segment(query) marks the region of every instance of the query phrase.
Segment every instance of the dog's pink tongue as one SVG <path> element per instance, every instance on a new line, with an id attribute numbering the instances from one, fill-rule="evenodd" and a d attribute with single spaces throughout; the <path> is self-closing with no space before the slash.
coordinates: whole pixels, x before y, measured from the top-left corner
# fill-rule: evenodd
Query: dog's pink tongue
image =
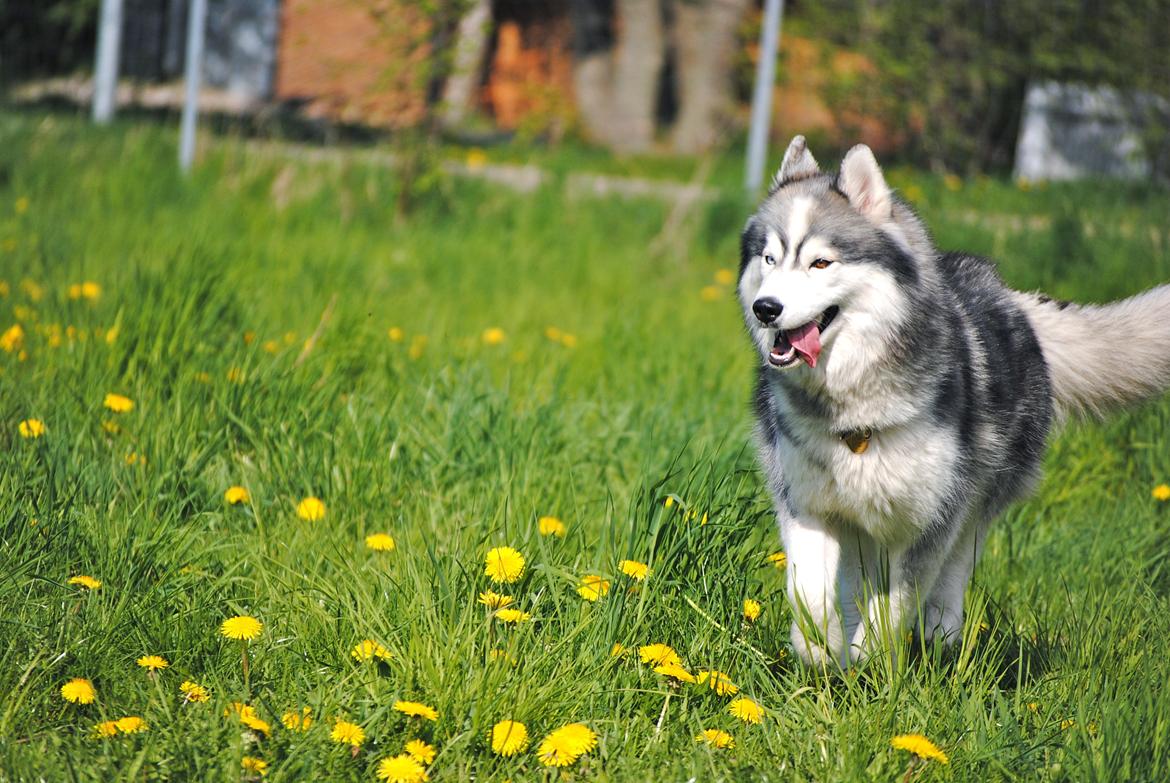
<path id="1" fill-rule="evenodd" d="M 820 332 L 815 322 L 810 322 L 797 329 L 786 332 L 786 336 L 791 344 L 810 367 L 815 367 L 821 348 L 819 336 Z"/>

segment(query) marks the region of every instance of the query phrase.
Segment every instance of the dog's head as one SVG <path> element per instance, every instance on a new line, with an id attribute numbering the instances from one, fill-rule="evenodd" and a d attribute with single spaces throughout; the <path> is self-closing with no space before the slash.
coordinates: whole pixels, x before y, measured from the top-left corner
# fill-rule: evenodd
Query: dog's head
<path id="1" fill-rule="evenodd" d="M 837 173 L 822 173 L 801 135 L 791 141 L 769 193 L 743 230 L 738 291 L 747 326 L 767 365 L 776 369 L 816 368 L 828 360 L 836 343 L 862 337 L 857 347 L 888 335 L 901 321 L 909 304 L 905 292 L 918 286 L 923 257 L 929 254 L 929 241 L 919 219 L 893 195 L 870 149 L 861 144 L 848 151 Z"/>

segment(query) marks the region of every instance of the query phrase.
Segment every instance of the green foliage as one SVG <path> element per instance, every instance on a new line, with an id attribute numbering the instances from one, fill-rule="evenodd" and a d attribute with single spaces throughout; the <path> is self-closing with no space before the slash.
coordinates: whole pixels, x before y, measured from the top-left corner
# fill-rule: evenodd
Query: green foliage
<path id="1" fill-rule="evenodd" d="M 524 197 L 460 178 L 443 210 L 426 201 L 405 220 L 394 220 L 398 177 L 377 164 L 270 159 L 220 141 L 189 179 L 175 173 L 172 130 L 120 124 L 101 130 L 55 117 L 0 119 L 0 330 L 23 323 L 28 356 L 0 353 L 0 768 L 12 780 L 237 780 L 244 753 L 270 762 L 268 780 L 373 780 L 376 763 L 419 735 L 439 747 L 432 780 L 549 779 L 531 751 L 509 761 L 491 756 L 486 731 L 503 717 L 525 721 L 534 737 L 575 719 L 598 730 L 601 745 L 567 773 L 578 780 L 1166 780 L 1170 734 L 1167 505 L 1151 500 L 1150 487 L 1170 479 L 1170 403 L 1162 401 L 1103 425 L 1076 425 L 1055 439 L 1040 494 L 1009 512 L 989 536 L 960 649 L 921 650 L 894 672 L 877 663 L 849 676 L 821 676 L 788 660 L 784 578 L 764 558 L 780 546 L 749 445 L 751 360 L 729 285 L 714 303 L 699 296 L 719 268 L 735 268 L 736 191 L 710 206 L 688 265 L 647 261 L 644 252 L 669 210 L 659 202 L 564 198 L 559 181 Z M 953 182 L 895 169 L 890 178 L 920 205 L 942 245 L 996 254 L 1012 284 L 1093 300 L 1129 294 L 1170 277 L 1165 193 L 1077 185 L 1026 192 L 993 180 Z M 715 666 L 770 711 L 764 726 L 739 725 L 716 694 L 668 684 L 642 664 L 609 655 L 613 644 L 671 643 L 692 668 Z M 501 629 L 476 602 L 487 548 L 514 545 L 529 561 L 521 581 L 502 589 L 535 618 L 520 629 Z M 240 645 L 218 637 L 219 623 L 236 612 L 254 613 L 266 627 L 249 649 L 250 694 L 242 677 Z M 950 755 L 950 765 L 915 765 L 888 741 L 901 732 L 924 732 Z M 331 719 L 343 715 L 363 726 L 368 739 L 356 755 L 328 740 Z M 90 727 L 121 715 L 142 715 L 147 733 L 97 740 Z M 258 741 L 224 710 L 247 699 L 273 730 Z M 58 688 L 76 675 L 93 679 L 99 699 L 89 706 L 65 704 Z M 358 665 L 349 652 L 363 638 L 380 640 L 394 656 L 384 666 Z M 419 725 L 390 709 L 400 697 L 435 705 L 441 720 Z M 609 595 L 589 605 L 575 593 L 584 573 L 611 579 Z M 616 567 L 622 557 L 646 561 L 655 571 L 637 592 Z M 705 750 L 692 739 L 704 727 L 733 732 L 734 751 Z M 304 735 L 285 730 L 279 716 L 308 705 L 319 723 Z M 212 690 L 209 704 L 182 704 L 177 685 L 190 677 Z M 312 492 L 328 509 L 318 523 L 296 518 L 296 501 Z M 535 524 L 546 513 L 566 521 L 567 538 L 541 538 Z M 133 662 L 144 653 L 166 655 L 172 665 L 152 679 Z M 106 391 L 131 396 L 136 409 L 116 416 L 101 407 Z M 396 537 L 393 553 L 367 551 L 362 539 L 377 531 Z M 89 279 L 102 285 L 98 300 L 70 299 L 69 286 Z M 20 438 L 18 421 L 44 419 L 44 438 Z M 745 596 L 764 605 L 755 626 L 739 619 Z M 95 593 L 66 584 L 78 572 L 104 581 Z M 252 502 L 229 507 L 223 490 L 240 483 Z M 499 345 L 481 338 L 493 326 L 507 334 Z M 548 325 L 577 338 L 548 339 Z"/>
<path id="2" fill-rule="evenodd" d="M 811 32 L 864 52 L 876 63 L 878 72 L 838 97 L 838 107 L 882 112 L 892 127 L 911 130 L 910 157 L 942 170 L 1004 170 L 1012 160 L 1024 94 L 1029 81 L 1046 79 L 1108 85 L 1170 97 L 1170 60 L 1164 56 L 1164 31 L 1170 28 L 1170 4 L 1164 0 L 1125 0 L 1121 2 L 1070 0 L 992 0 L 944 0 L 928 3 L 900 0 L 878 3 L 861 0 L 832 0 L 802 7 L 797 14 Z M 1152 150 L 1165 140 L 1161 136 L 1151 140 Z"/>

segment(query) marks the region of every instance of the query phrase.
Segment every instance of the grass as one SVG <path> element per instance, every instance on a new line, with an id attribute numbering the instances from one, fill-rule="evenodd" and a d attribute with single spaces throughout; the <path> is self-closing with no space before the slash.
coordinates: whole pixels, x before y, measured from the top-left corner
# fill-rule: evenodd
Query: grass
<path id="1" fill-rule="evenodd" d="M 236 144 L 219 145 L 186 180 L 174 171 L 173 129 L 126 124 L 99 131 L 70 117 L 5 115 L 0 125 L 0 330 L 22 323 L 25 355 L 0 352 L 0 780 L 237 779 L 245 754 L 268 761 L 268 780 L 374 780 L 377 763 L 419 736 L 437 746 L 433 780 L 553 779 L 531 750 L 506 760 L 491 754 L 486 736 L 499 719 L 524 721 L 534 739 L 577 720 L 597 731 L 600 744 L 563 774 L 577 780 L 1163 780 L 1170 776 L 1170 533 L 1170 504 L 1152 500 L 1151 488 L 1170 479 L 1170 404 L 1162 400 L 1102 424 L 1074 425 L 1053 439 L 1044 486 L 997 523 L 977 572 L 965 642 L 951 654 L 928 648 L 896 670 L 877 664 L 829 678 L 792 663 L 782 574 L 765 559 L 780 546 L 749 445 L 751 360 L 728 286 L 713 282 L 718 269 L 734 267 L 745 204 L 734 194 L 706 206 L 682 231 L 682 252 L 646 256 L 669 208 L 653 201 L 567 199 L 557 186 L 523 197 L 465 179 L 424 200 L 408 221 L 394 218 L 395 176 L 374 166 L 252 160 Z M 941 245 L 996 254 L 1010 283 L 1092 301 L 1122 296 L 1170 278 L 1168 194 L 1118 186 L 1055 186 L 1027 192 L 997 181 L 957 183 L 896 170 L 891 179 L 919 202 Z M 694 686 L 676 687 L 611 647 L 670 643 L 691 669 L 717 668 L 768 710 L 762 726 L 744 725 L 727 713 L 728 698 Z M 528 560 L 521 579 L 501 587 L 533 620 L 506 628 L 477 603 L 488 548 L 514 546 Z M 949 755 L 951 764 L 915 763 L 889 739 L 906 732 L 925 733 Z M 219 636 L 223 619 L 249 613 L 265 623 L 242 671 L 241 644 Z M 97 740 L 94 724 L 128 715 L 145 719 L 147 732 Z M 72 677 L 90 678 L 99 695 L 89 706 L 65 703 L 59 688 Z M 365 729 L 360 751 L 330 741 L 331 724 L 342 716 Z M 273 728 L 265 739 L 223 712 L 245 701 Z M 349 651 L 364 638 L 386 645 L 389 662 L 356 664 Z M 391 709 L 400 698 L 435 706 L 438 722 L 414 720 Z M 609 594 L 592 604 L 575 592 L 589 573 L 610 580 Z M 280 715 L 310 707 L 317 723 L 305 734 L 284 729 Z M 700 747 L 693 737 L 709 727 L 731 732 L 735 749 Z M 190 678 L 211 690 L 209 703 L 182 704 L 178 685 Z M 617 569 L 623 557 L 649 563 L 652 575 L 638 586 Z M 306 522 L 294 510 L 310 494 L 324 500 L 325 518 Z M 536 520 L 550 514 L 566 523 L 566 538 L 540 536 Z M 146 653 L 165 656 L 172 666 L 151 677 L 134 662 Z M 363 537 L 381 531 L 396 539 L 394 552 L 368 551 Z M 119 415 L 102 407 L 110 391 L 131 397 L 135 408 Z M 70 299 L 69 287 L 88 280 L 101 286 L 96 300 Z M 22 439 L 18 421 L 43 419 L 46 435 Z M 223 497 L 230 485 L 246 486 L 251 501 L 232 507 Z M 740 617 L 745 597 L 763 605 L 754 625 Z M 66 582 L 80 573 L 103 581 L 96 592 Z"/>

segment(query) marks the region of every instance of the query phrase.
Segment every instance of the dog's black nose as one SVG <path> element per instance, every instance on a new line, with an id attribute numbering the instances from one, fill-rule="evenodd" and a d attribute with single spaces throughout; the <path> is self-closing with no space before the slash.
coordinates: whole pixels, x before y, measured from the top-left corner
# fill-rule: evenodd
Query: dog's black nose
<path id="1" fill-rule="evenodd" d="M 765 326 L 772 324 L 778 318 L 782 311 L 783 307 L 781 303 L 776 299 L 771 297 L 756 299 L 753 304 L 752 309 L 758 320 Z"/>

